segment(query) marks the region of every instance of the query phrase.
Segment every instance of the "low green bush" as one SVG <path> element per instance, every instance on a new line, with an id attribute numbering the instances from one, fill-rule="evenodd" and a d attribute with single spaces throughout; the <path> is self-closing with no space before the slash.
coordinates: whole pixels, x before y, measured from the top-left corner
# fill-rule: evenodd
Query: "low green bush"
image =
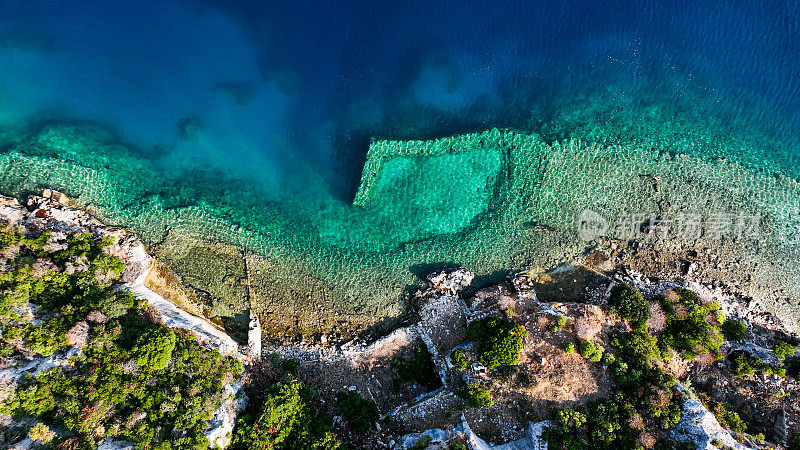
<path id="1" fill-rule="evenodd" d="M 34 352 L 40 355 L 49 355 L 68 346 L 67 340 L 65 336 L 67 331 L 73 326 L 76 321 L 74 318 L 58 316 L 50 319 L 38 327 L 34 327 L 30 325 L 25 325 L 26 330 L 24 340 L 26 346 Z"/>
<path id="2" fill-rule="evenodd" d="M 457 370 L 466 370 L 469 364 L 469 361 L 464 350 L 462 349 L 456 349 L 451 352 L 450 358 L 451 362 Z"/>
<path id="3" fill-rule="evenodd" d="M 601 345 L 593 343 L 589 341 L 585 341 L 580 343 L 579 348 L 579 352 L 582 356 L 595 362 L 600 362 L 602 358 L 603 354 L 605 350 Z"/>
<path id="4" fill-rule="evenodd" d="M 473 407 L 490 406 L 493 404 L 490 391 L 484 389 L 474 384 L 467 387 L 467 389 L 461 392 L 460 395 L 467 403 L 469 405 Z"/>
<path id="5" fill-rule="evenodd" d="M 176 338 L 175 334 L 171 329 L 163 327 L 150 327 L 147 331 L 139 336 L 130 352 L 133 358 L 139 366 L 144 366 L 156 371 L 164 369 L 170 363 L 176 344 Z"/>
<path id="6" fill-rule="evenodd" d="M 716 416 L 722 427 L 738 433 L 743 433 L 747 431 L 747 426 L 737 413 L 729 410 L 729 406 L 722 403 L 714 399 L 710 396 L 702 392 L 700 392 L 696 395 L 706 408 Z"/>
<path id="7" fill-rule="evenodd" d="M 523 346 L 523 339 L 528 333 L 522 326 L 510 321 L 493 317 L 474 321 L 470 323 L 467 332 L 468 339 L 477 342 L 478 360 L 489 369 L 504 365 L 516 365 L 519 361 L 519 353 Z"/>
<path id="8" fill-rule="evenodd" d="M 633 322 L 646 322 L 650 314 L 649 303 L 638 290 L 627 284 L 618 284 L 612 290 L 609 300 L 609 307 L 611 311 Z"/>
<path id="9" fill-rule="evenodd" d="M 4 250 L 15 244 L 18 240 L 17 234 L 9 226 L 0 227 L 0 251 Z"/>
<path id="10" fill-rule="evenodd" d="M 415 348 L 413 359 L 409 360 L 404 358 L 398 357 L 391 362 L 391 366 L 397 371 L 400 380 L 404 382 L 415 382 L 430 390 L 435 389 L 441 386 L 441 382 L 431 355 L 427 347 L 423 344 Z"/>
<path id="11" fill-rule="evenodd" d="M 732 364 L 732 370 L 737 377 L 743 377 L 752 374 L 756 371 L 762 370 L 764 367 L 764 363 L 760 358 L 753 356 L 743 350 L 735 353 L 729 358 Z"/>
<path id="12" fill-rule="evenodd" d="M 779 360 L 785 360 L 787 355 L 792 355 L 797 351 L 797 347 L 786 342 L 782 341 L 773 345 L 772 349 L 775 354 Z"/>
<path id="13" fill-rule="evenodd" d="M 638 290 L 627 284 L 622 283 L 615 286 L 611 291 L 611 296 L 608 300 L 609 309 L 613 312 L 633 322 L 646 322 L 650 315 L 650 305 Z"/>
<path id="14" fill-rule="evenodd" d="M 676 289 L 679 298 L 674 303 L 664 298 L 662 302 L 662 306 L 667 314 L 667 327 L 659 337 L 659 346 L 665 350 L 671 348 L 680 351 L 684 359 L 690 360 L 702 353 L 709 353 L 715 356 L 719 356 L 719 349 L 724 342 L 716 314 L 720 309 L 719 303 L 714 302 L 704 306 L 695 292 L 684 289 Z"/>
<path id="15" fill-rule="evenodd" d="M 587 445 L 579 438 L 579 434 L 583 433 L 584 426 L 587 420 L 585 414 L 571 409 L 565 409 L 555 413 L 552 426 L 546 429 L 543 436 L 545 440 L 548 444 L 548 448 L 559 450 L 561 449 L 578 450 L 586 449 Z"/>
<path id="16" fill-rule="evenodd" d="M 605 351 L 602 356 L 601 363 L 605 366 L 611 366 L 616 362 L 616 358 L 612 353 Z"/>
<path id="17" fill-rule="evenodd" d="M 658 361 L 662 359 L 662 353 L 657 344 L 657 339 L 648 333 L 645 328 L 637 328 L 629 332 L 614 333 L 611 339 L 611 345 L 619 349 L 621 353 L 625 356 L 626 363 L 640 369 L 654 367 Z"/>
<path id="18" fill-rule="evenodd" d="M 291 450 L 296 449 L 337 449 L 342 447 L 342 442 L 331 430 L 331 420 L 318 412 L 311 400 L 309 391 L 300 380 L 291 378 L 274 384 L 266 390 L 263 402 L 256 412 L 248 412 L 238 417 L 230 449 L 236 450 L 265 449 Z"/>
<path id="19" fill-rule="evenodd" d="M 295 375 L 298 372 L 300 364 L 296 359 L 289 359 L 285 361 L 284 361 L 282 365 L 283 368 L 287 373 Z"/>
<path id="20" fill-rule="evenodd" d="M 586 423 L 586 415 L 580 412 L 570 409 L 567 409 L 556 412 L 554 420 L 556 425 L 564 429 L 576 428 L 581 426 Z"/>
<path id="21" fill-rule="evenodd" d="M 740 320 L 728 320 L 723 323 L 721 328 L 724 335 L 727 339 L 734 341 L 742 341 L 744 338 L 747 330 L 746 326 L 744 322 Z"/>
<path id="22" fill-rule="evenodd" d="M 51 430 L 48 426 L 41 422 L 36 424 L 30 429 L 28 433 L 28 437 L 33 441 L 43 444 L 48 444 L 56 437 L 56 433 Z"/>
<path id="23" fill-rule="evenodd" d="M 373 426 L 380 416 L 377 406 L 374 402 L 364 399 L 355 392 L 339 392 L 336 397 L 338 405 L 349 425 L 356 431 L 363 432 L 370 430 Z"/>
<path id="24" fill-rule="evenodd" d="M 566 317 L 562 315 L 557 315 L 555 321 L 555 322 L 551 328 L 552 333 L 553 332 L 557 332 L 558 331 L 565 326 L 566 322 Z"/>
<path id="25" fill-rule="evenodd" d="M 564 347 L 565 352 L 569 354 L 574 353 L 576 351 L 574 343 L 570 342 L 567 342 Z"/>

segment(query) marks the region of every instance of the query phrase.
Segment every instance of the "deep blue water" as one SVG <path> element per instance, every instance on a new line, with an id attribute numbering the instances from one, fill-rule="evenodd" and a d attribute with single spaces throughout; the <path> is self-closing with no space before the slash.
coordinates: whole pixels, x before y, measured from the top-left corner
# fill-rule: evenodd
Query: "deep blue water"
<path id="1" fill-rule="evenodd" d="M 696 107 L 735 129 L 773 139 L 759 157 L 778 160 L 789 169 L 800 151 L 800 6 L 792 1 L 599 2 L 595 1 L 533 2 L 420 1 L 386 2 L 362 1 L 275 2 L 240 1 L 1 1 L 0 6 L 0 125 L 19 124 L 37 118 L 100 121 L 114 128 L 123 140 L 162 166 L 179 169 L 206 167 L 249 180 L 277 197 L 304 190 L 306 168 L 322 176 L 331 193 L 345 202 L 351 198 L 370 137 L 408 138 L 438 136 L 499 126 L 530 128 L 552 116 L 572 95 L 579 110 L 585 92 L 609 92 L 608 101 L 625 105 L 657 101 L 643 93 L 659 92 L 658 101 Z M 180 124 L 195 124 L 186 137 L 181 136 Z"/>

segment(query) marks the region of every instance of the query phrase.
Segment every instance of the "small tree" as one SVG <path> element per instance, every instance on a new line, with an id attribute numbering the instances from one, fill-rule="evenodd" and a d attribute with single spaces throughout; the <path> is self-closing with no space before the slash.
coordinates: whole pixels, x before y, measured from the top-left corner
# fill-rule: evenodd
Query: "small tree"
<path id="1" fill-rule="evenodd" d="M 783 341 L 774 344 L 772 349 L 775 354 L 779 360 L 784 360 L 787 355 L 792 355 L 797 351 L 797 347 Z"/>
<path id="2" fill-rule="evenodd" d="M 740 320 L 728 320 L 723 323 L 722 328 L 723 333 L 726 338 L 730 340 L 741 341 L 744 339 L 746 332 L 746 326 L 744 322 Z"/>
<path id="3" fill-rule="evenodd" d="M 369 431 L 380 416 L 377 406 L 374 402 L 362 398 L 355 392 L 339 392 L 336 397 L 340 409 L 351 427 L 356 430 L 362 432 Z"/>
<path id="4" fill-rule="evenodd" d="M 491 406 L 493 403 L 491 397 L 491 393 L 487 390 L 481 388 L 476 385 L 472 384 L 460 395 L 471 407 Z"/>
<path id="5" fill-rule="evenodd" d="M 646 322 L 650 314 L 649 304 L 639 291 L 627 284 L 619 284 L 613 288 L 609 300 L 609 304 L 611 311 L 633 322 Z"/>
<path id="6" fill-rule="evenodd" d="M 744 351 L 736 352 L 731 358 L 731 362 L 733 365 L 733 372 L 738 377 L 743 377 L 754 373 L 755 371 L 763 368 L 763 361 L 759 358 L 751 355 Z"/>
<path id="7" fill-rule="evenodd" d="M 319 413 L 308 399 L 309 395 L 302 382 L 292 377 L 287 380 L 274 384 L 266 390 L 263 404 L 257 414 L 244 414 L 238 418 L 232 444 L 233 449 L 253 449 L 257 450 L 276 449 L 313 448 L 338 449 L 343 443 L 331 432 L 328 419 Z"/>
<path id="8" fill-rule="evenodd" d="M 450 356 L 451 362 L 458 370 L 465 370 L 468 366 L 469 361 L 464 350 L 462 349 L 454 349 Z"/>
<path id="9" fill-rule="evenodd" d="M 581 427 L 582 425 L 586 423 L 586 416 L 581 412 L 570 409 L 566 409 L 557 412 L 555 416 L 555 421 L 558 426 L 565 430 L 567 430 Z"/>
<path id="10" fill-rule="evenodd" d="M 470 322 L 467 332 L 468 339 L 478 342 L 478 360 L 490 369 L 503 365 L 516 365 L 519 361 L 519 353 L 523 346 L 523 339 L 528 333 L 523 327 L 513 322 L 493 317 Z"/>
<path id="11" fill-rule="evenodd" d="M 55 436 L 55 432 L 54 432 L 45 424 L 40 422 L 34 425 L 29 431 L 28 435 L 31 440 L 42 443 L 43 444 L 47 444 L 51 442 Z"/>
<path id="12" fill-rule="evenodd" d="M 162 370 L 167 366 L 172 356 L 176 343 L 176 338 L 174 333 L 171 329 L 164 327 L 151 327 L 137 339 L 135 344 L 131 351 L 134 358 L 137 364 L 148 367 L 154 370 Z"/>
<path id="13" fill-rule="evenodd" d="M 601 345 L 593 343 L 589 341 L 583 341 L 579 347 L 579 351 L 582 356 L 595 362 L 601 361 L 603 354 L 605 349 Z"/>

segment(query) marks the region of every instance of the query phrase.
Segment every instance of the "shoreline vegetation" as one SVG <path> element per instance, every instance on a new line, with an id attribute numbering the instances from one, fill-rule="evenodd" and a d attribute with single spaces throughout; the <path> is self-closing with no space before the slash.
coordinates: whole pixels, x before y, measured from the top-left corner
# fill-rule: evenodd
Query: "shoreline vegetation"
<path id="1" fill-rule="evenodd" d="M 800 414 L 785 407 L 800 398 L 798 341 L 775 318 L 730 293 L 685 280 L 672 282 L 608 264 L 624 256 L 597 249 L 580 265 L 544 272 L 524 272 L 487 287 L 472 290 L 476 275 L 461 268 L 427 275 L 427 288 L 414 293 L 415 321 L 373 342 L 327 343 L 278 342 L 266 335 L 263 353 L 243 357 L 254 345 L 240 347 L 239 359 L 223 356 L 225 345 L 204 349 L 202 335 L 163 326 L 164 318 L 141 297 L 113 287 L 146 279 L 151 264 L 137 239 L 56 201 L 70 202 L 62 193 L 48 191 L 46 197 L 31 197 L 27 211 L 7 197 L 3 203 L 4 218 L 18 227 L 3 228 L 0 239 L 3 268 L 2 346 L 5 373 L 14 373 L 16 367 L 35 367 L 34 376 L 21 374 L 2 402 L 2 412 L 17 421 L 2 438 L 67 449 L 129 441 L 139 448 L 207 448 L 209 441 L 232 448 L 424 448 L 437 442 L 452 448 L 488 448 L 499 442 L 569 448 L 693 448 L 711 443 L 736 448 L 764 447 L 776 442 L 794 449 L 800 436 L 791 432 Z M 776 399 L 741 408 L 742 390 L 763 390 L 758 398 Z M 220 428 L 211 418 L 227 408 L 226 425 Z"/>
<path id="2" fill-rule="evenodd" d="M 245 373 L 237 346 L 230 348 L 221 332 L 210 331 L 199 320 L 178 323 L 177 310 L 150 306 L 146 296 L 133 294 L 149 270 L 149 257 L 135 238 L 121 230 L 106 227 L 77 210 L 64 207 L 47 197 L 30 198 L 28 210 L 5 196 L 0 203 L 4 222 L 0 234 L 2 273 L 0 280 L 0 315 L 3 394 L 0 410 L 4 416 L 3 445 L 19 442 L 20 448 L 52 445 L 61 448 L 93 448 L 103 442 L 129 442 L 139 448 L 206 448 L 209 444 L 224 445 L 229 439 L 210 420 L 229 407 Z M 47 192 L 54 198 L 60 193 Z"/>

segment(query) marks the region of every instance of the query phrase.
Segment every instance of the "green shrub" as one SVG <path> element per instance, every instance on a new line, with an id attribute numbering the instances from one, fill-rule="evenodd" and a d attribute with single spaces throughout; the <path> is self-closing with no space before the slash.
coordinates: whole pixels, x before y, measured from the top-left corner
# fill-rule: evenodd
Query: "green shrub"
<path id="1" fill-rule="evenodd" d="M 552 332 L 556 332 L 558 331 L 565 326 L 566 322 L 566 317 L 562 315 L 557 315 L 555 321 L 554 325 L 550 328 Z"/>
<path id="2" fill-rule="evenodd" d="M 405 382 L 416 382 L 428 389 L 432 390 L 441 386 L 441 382 L 437 373 L 435 364 L 429 351 L 425 345 L 420 345 L 414 349 L 414 358 L 410 360 L 404 358 L 398 357 L 391 362 L 391 366 L 397 371 L 400 379 Z"/>
<path id="3" fill-rule="evenodd" d="M 787 371 L 786 367 L 782 366 L 783 365 L 771 366 L 765 365 L 761 372 L 767 375 L 776 375 L 785 378 L 787 375 Z"/>
<path id="4" fill-rule="evenodd" d="M 36 424 L 30 429 L 28 433 L 28 437 L 35 443 L 46 444 L 50 443 L 56 436 L 56 433 L 51 430 L 48 426 L 41 422 Z"/>
<path id="5" fill-rule="evenodd" d="M 339 392 L 336 397 L 338 405 L 349 425 L 356 431 L 363 432 L 368 431 L 378 419 L 380 414 L 375 403 L 371 401 L 363 399 L 355 392 Z"/>
<path id="6" fill-rule="evenodd" d="M 595 344 L 589 341 L 585 341 L 580 343 L 579 348 L 579 352 L 582 356 L 595 362 L 600 362 L 602 358 L 604 352 L 604 348 L 599 344 Z"/>
<path id="7" fill-rule="evenodd" d="M 150 327 L 147 331 L 139 336 L 130 352 L 138 365 L 147 367 L 152 370 L 158 371 L 163 369 L 170 363 L 176 343 L 176 338 L 175 334 L 171 329 L 163 327 Z"/>
<path id="8" fill-rule="evenodd" d="M 744 351 L 740 351 L 733 354 L 730 358 L 730 360 L 733 366 L 732 368 L 734 373 L 737 377 L 741 377 L 752 374 L 757 370 L 761 370 L 764 366 L 763 361 L 759 358 L 755 357 Z"/>
<path id="9" fill-rule="evenodd" d="M 572 342 L 567 342 L 564 347 L 565 352 L 569 354 L 573 353 L 576 351 L 575 346 Z"/>
<path id="10" fill-rule="evenodd" d="M 65 335 L 74 322 L 71 318 L 59 317 L 54 317 L 38 327 L 26 326 L 27 331 L 24 340 L 26 346 L 39 355 L 49 355 L 68 346 Z"/>
<path id="11" fill-rule="evenodd" d="M 787 355 L 792 355 L 797 351 L 797 347 L 783 341 L 774 344 L 772 349 L 775 354 L 779 360 L 784 360 Z"/>
<path id="12" fill-rule="evenodd" d="M 467 450 L 466 446 L 463 444 L 457 443 L 453 443 L 448 446 L 449 450 Z"/>
<path id="13" fill-rule="evenodd" d="M 331 431 L 329 419 L 318 412 L 316 408 L 311 402 L 308 394 L 302 382 L 293 378 L 276 383 L 266 390 L 263 402 L 258 411 L 242 415 L 237 421 L 233 436 L 231 448 L 235 450 L 256 449 L 284 449 L 315 448 L 336 449 L 341 447 L 342 443 Z"/>
<path id="14" fill-rule="evenodd" d="M 735 432 L 740 433 L 745 433 L 747 430 L 747 425 L 740 417 L 736 412 L 728 411 L 725 416 L 725 421 L 727 422 L 729 429 Z"/>
<path id="15" fill-rule="evenodd" d="M 611 338 L 611 345 L 619 349 L 624 356 L 627 363 L 637 368 L 647 368 L 655 366 L 662 356 L 661 352 L 657 345 L 657 339 L 641 328 L 629 332 L 615 333 Z"/>
<path id="16" fill-rule="evenodd" d="M 10 247 L 14 244 L 19 241 L 18 235 L 10 227 L 6 226 L 4 227 L 0 227 L 0 251 L 4 250 Z"/>
<path id="17" fill-rule="evenodd" d="M 457 370 L 464 370 L 468 368 L 469 361 L 464 350 L 462 349 L 456 349 L 451 352 L 450 358 L 451 362 Z"/>
<path id="18" fill-rule="evenodd" d="M 724 335 L 727 339 L 735 341 L 742 341 L 744 338 L 747 330 L 746 326 L 744 322 L 740 320 L 728 320 L 723 323 L 721 328 Z"/>
<path id="19" fill-rule="evenodd" d="M 587 421 L 585 414 L 571 409 L 567 409 L 556 412 L 554 420 L 556 425 L 565 430 L 581 427 Z"/>
<path id="20" fill-rule="evenodd" d="M 110 318 L 117 318 L 126 314 L 128 310 L 137 307 L 137 299 L 129 292 L 124 294 L 120 294 L 112 291 L 107 291 L 99 297 L 97 304 L 98 310 L 105 314 Z"/>
<path id="21" fill-rule="evenodd" d="M 51 442 L 56 435 L 48 426 L 41 422 L 36 424 L 29 430 L 28 435 L 31 440 L 36 441 L 42 444 L 47 444 Z"/>
<path id="22" fill-rule="evenodd" d="M 590 420 L 589 425 L 589 432 L 590 440 L 599 446 L 605 448 L 631 448 L 613 445 L 624 437 L 624 432 L 630 428 L 622 424 L 624 419 L 620 411 L 619 406 L 610 399 L 601 399 L 590 402 L 588 406 Z"/>
<path id="23" fill-rule="evenodd" d="M 566 409 L 561 411 L 556 412 L 553 418 L 553 425 L 545 430 L 543 437 L 548 444 L 548 448 L 559 449 L 582 450 L 587 448 L 587 445 L 578 438 L 587 420 L 586 416 L 582 413 L 571 409 Z"/>
<path id="24" fill-rule="evenodd" d="M 411 447 L 409 447 L 409 450 L 423 450 L 427 448 L 432 442 L 431 436 L 427 435 L 422 435 L 416 439 Z"/>
<path id="25" fill-rule="evenodd" d="M 476 385 L 472 384 L 459 394 L 471 407 L 491 406 L 493 404 L 490 391 L 483 389 Z"/>
<path id="26" fill-rule="evenodd" d="M 736 412 L 729 411 L 727 406 L 704 393 L 701 392 L 696 395 L 706 408 L 716 416 L 722 427 L 739 433 L 744 433 L 747 429 L 747 425 Z"/>
<path id="27" fill-rule="evenodd" d="M 608 352 L 604 352 L 602 356 L 601 363 L 605 366 L 611 366 L 616 362 L 616 358 L 612 353 Z"/>
<path id="28" fill-rule="evenodd" d="M 618 284 L 612 290 L 609 300 L 609 306 L 611 311 L 633 322 L 646 322 L 650 314 L 649 307 L 649 303 L 638 290 L 627 284 Z"/>
<path id="29" fill-rule="evenodd" d="M 719 356 L 719 349 L 724 341 L 719 326 L 715 325 L 716 319 L 716 312 L 720 310 L 719 304 L 715 302 L 704 306 L 695 292 L 684 289 L 676 289 L 678 300 L 674 303 L 664 300 L 662 304 L 667 314 L 667 326 L 660 336 L 659 345 L 665 350 L 670 348 L 681 351 L 684 358 L 690 360 L 700 353 L 709 353 L 715 356 Z"/>
<path id="30" fill-rule="evenodd" d="M 491 317 L 471 322 L 467 331 L 467 335 L 470 340 L 477 342 L 478 359 L 490 370 L 501 365 L 516 365 L 519 361 L 519 353 L 523 346 L 523 339 L 528 333 L 523 327 L 513 322 L 498 318 Z"/>
<path id="31" fill-rule="evenodd" d="M 789 440 L 787 447 L 787 450 L 800 450 L 800 432 L 798 432 L 793 434 Z"/>

